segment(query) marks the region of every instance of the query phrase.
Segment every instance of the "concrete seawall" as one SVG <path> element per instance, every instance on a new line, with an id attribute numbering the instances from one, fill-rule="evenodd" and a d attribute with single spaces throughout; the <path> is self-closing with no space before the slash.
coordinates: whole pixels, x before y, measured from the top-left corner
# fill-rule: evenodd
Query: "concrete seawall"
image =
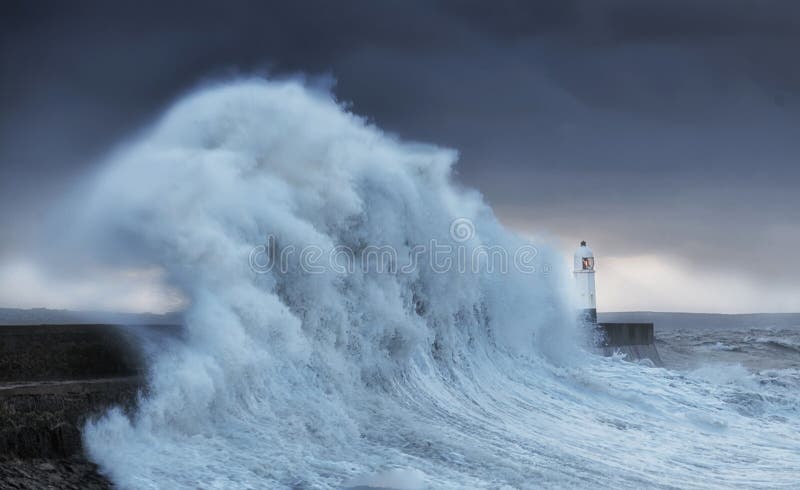
<path id="1" fill-rule="evenodd" d="M 111 406 L 120 406 L 128 411 L 134 408 L 146 371 L 144 339 L 156 335 L 177 335 L 179 326 L 155 325 L 124 327 L 94 324 L 90 325 L 32 325 L 0 326 L 0 456 L 4 458 L 57 458 L 80 457 L 82 453 L 81 430 L 88 417 L 98 416 Z"/>
<path id="2" fill-rule="evenodd" d="M 119 326 L 103 324 L 63 324 L 59 325 L 0 325 L 0 488 L 41 489 L 105 490 L 112 488 L 110 481 L 100 474 L 96 465 L 86 459 L 82 442 L 82 429 L 87 420 L 101 415 L 110 407 L 117 406 L 129 412 L 135 409 L 140 393 L 144 391 L 147 365 L 147 346 L 157 345 L 168 337 L 180 335 L 181 328 L 173 325 L 157 325 Z"/>
<path id="3" fill-rule="evenodd" d="M 603 355 L 610 356 L 619 353 L 625 355 L 627 360 L 640 360 L 647 359 L 657 366 L 664 366 L 655 345 L 654 325 L 650 323 L 603 323 L 596 324 L 600 334 L 599 349 Z"/>
<path id="4" fill-rule="evenodd" d="M 23 325 L 19 326 L 0 326 L 0 382 L 17 382 L 21 381 L 83 379 L 103 377 L 136 376 L 142 367 L 138 351 L 135 347 L 135 338 L 119 328 L 109 325 L 43 325 L 33 326 Z"/>
<path id="5" fill-rule="evenodd" d="M 39 382 L 0 385 L 0 455 L 6 458 L 63 458 L 83 455 L 81 430 L 88 417 L 98 416 L 111 406 L 120 406 L 129 411 L 135 406 L 137 393 L 141 385 L 139 377 L 126 377 L 91 380 Z"/>

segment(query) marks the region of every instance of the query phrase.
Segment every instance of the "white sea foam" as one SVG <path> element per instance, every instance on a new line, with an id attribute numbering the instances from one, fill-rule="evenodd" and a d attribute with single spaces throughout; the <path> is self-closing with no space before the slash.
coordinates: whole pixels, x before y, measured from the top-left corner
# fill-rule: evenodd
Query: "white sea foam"
<path id="1" fill-rule="evenodd" d="M 306 271 L 296 264 L 284 272 L 256 273 L 249 260 L 252 250 L 271 234 L 282 248 L 319 247 L 323 254 L 342 244 L 355 252 L 371 245 L 392 247 L 403 257 L 432 239 L 473 248 L 485 244 L 513 251 L 526 244 L 501 227 L 479 195 L 451 183 L 454 151 L 399 141 L 342 109 L 329 95 L 305 88 L 300 82 L 248 80 L 207 88 L 181 100 L 146 134 L 114 155 L 93 186 L 75 234 L 91 239 L 86 246 L 115 262 L 157 265 L 189 301 L 186 342 L 163 349 L 151 368 L 149 393 L 132 419 L 116 410 L 86 427 L 85 438 L 90 454 L 121 488 L 335 488 L 353 484 L 442 488 L 689 488 L 772 487 L 796 483 L 800 472 L 800 442 L 785 435 L 799 433 L 798 417 L 763 421 L 741 414 L 724 397 L 732 389 L 704 379 L 586 354 L 572 310 L 564 260 L 545 244 L 537 244 L 536 271 L 441 271 L 422 266 L 409 273 Z M 456 218 L 474 226 L 474 236 L 449 233 Z"/>

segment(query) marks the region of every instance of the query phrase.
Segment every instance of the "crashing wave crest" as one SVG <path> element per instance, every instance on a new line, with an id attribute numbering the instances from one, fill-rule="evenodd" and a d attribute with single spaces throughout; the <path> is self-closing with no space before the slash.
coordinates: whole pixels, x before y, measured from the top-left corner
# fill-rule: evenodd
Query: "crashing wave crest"
<path id="1" fill-rule="evenodd" d="M 567 288 L 566 263 L 548 247 L 538 245 L 526 271 L 511 267 L 505 272 L 422 266 L 401 272 L 356 269 L 343 274 L 331 267 L 312 273 L 293 260 L 282 270 L 253 270 L 252 250 L 268 240 L 270 252 L 314 248 L 324 257 L 340 246 L 359 253 L 369 246 L 391 247 L 399 261 L 414 254 L 414 246 L 432 241 L 473 251 L 482 246 L 516 251 L 527 244 L 503 229 L 479 195 L 452 183 L 453 150 L 399 141 L 343 109 L 329 96 L 292 81 L 247 80 L 204 89 L 177 102 L 146 135 L 114 154 L 92 187 L 76 233 L 90 238 L 97 256 L 111 256 L 115 263 L 158 265 L 188 299 L 185 342 L 165 345 L 152 361 L 148 392 L 133 417 L 114 410 L 85 429 L 88 453 L 122 488 L 326 488 L 379 483 L 406 488 L 696 487 L 699 471 L 713 475 L 709 488 L 792 482 L 800 453 L 776 446 L 772 437 L 798 429 L 798 421 L 761 423 L 726 407 L 724 388 L 664 371 L 585 354 Z"/>

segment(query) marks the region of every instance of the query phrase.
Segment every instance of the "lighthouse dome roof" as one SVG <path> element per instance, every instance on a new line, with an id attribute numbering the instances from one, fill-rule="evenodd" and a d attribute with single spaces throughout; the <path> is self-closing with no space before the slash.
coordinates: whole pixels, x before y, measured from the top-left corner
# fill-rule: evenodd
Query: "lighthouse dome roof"
<path id="1" fill-rule="evenodd" d="M 576 250 L 574 254 L 574 270 L 578 271 L 585 270 L 583 271 L 594 270 L 594 255 L 591 249 L 587 245 L 585 241 L 582 241 L 580 245 Z"/>

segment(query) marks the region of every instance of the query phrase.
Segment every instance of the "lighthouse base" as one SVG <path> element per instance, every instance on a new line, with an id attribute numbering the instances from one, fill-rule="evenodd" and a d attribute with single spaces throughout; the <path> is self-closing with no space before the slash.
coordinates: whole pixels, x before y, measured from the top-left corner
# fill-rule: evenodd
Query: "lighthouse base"
<path id="1" fill-rule="evenodd" d="M 600 323 L 596 325 L 599 332 L 598 350 L 605 356 L 610 356 L 618 353 L 625 355 L 626 359 L 634 361 L 648 359 L 656 366 L 664 366 L 655 345 L 654 327 L 652 323 Z"/>

